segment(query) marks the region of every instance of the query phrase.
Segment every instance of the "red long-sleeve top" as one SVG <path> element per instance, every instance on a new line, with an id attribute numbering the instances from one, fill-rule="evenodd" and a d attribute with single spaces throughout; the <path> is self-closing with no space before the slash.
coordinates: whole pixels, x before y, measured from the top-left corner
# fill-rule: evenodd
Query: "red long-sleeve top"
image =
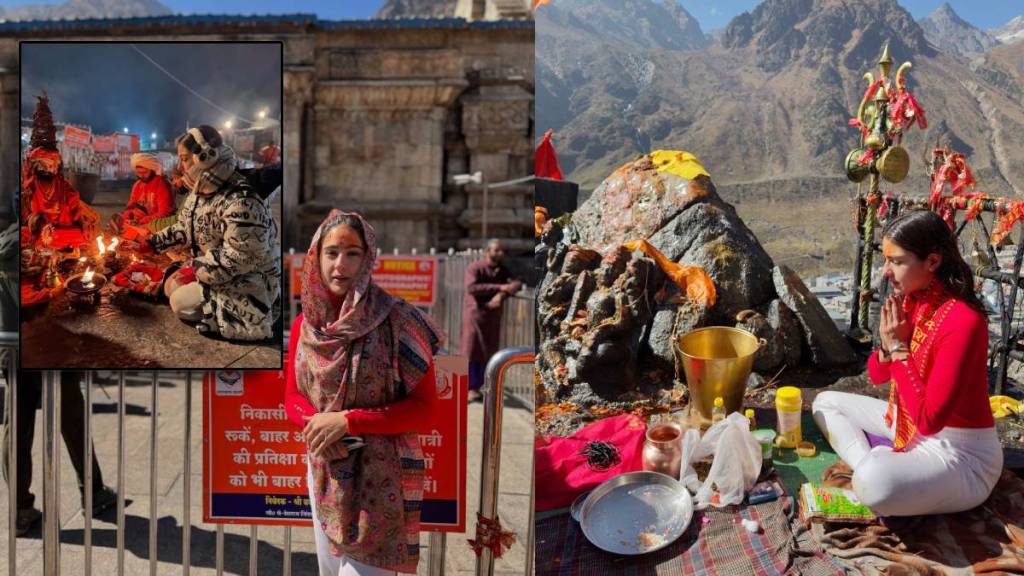
<path id="1" fill-rule="evenodd" d="M 925 435 L 935 434 L 947 426 L 959 428 L 987 428 L 995 425 L 988 400 L 988 389 L 986 371 L 988 340 L 987 319 L 980 313 L 958 300 L 952 306 L 938 329 L 928 363 L 921 371 L 909 354 L 906 361 L 881 361 L 877 350 L 869 357 L 868 368 L 869 379 L 876 385 L 894 381 L 902 404 L 912 418 L 918 431 Z M 917 303 L 909 313 L 912 319 L 921 303 Z"/>
<path id="2" fill-rule="evenodd" d="M 410 393 L 404 398 L 393 403 L 374 408 L 355 408 L 347 411 L 348 434 L 397 434 L 417 431 L 428 428 L 432 421 L 437 395 L 433 362 L 427 371 Z M 313 405 L 297 388 L 294 361 L 300 336 L 303 315 L 299 314 L 293 321 L 290 332 L 286 382 L 285 403 L 286 413 L 293 422 L 302 429 L 306 424 L 304 417 L 316 415 L 318 411 Z"/>

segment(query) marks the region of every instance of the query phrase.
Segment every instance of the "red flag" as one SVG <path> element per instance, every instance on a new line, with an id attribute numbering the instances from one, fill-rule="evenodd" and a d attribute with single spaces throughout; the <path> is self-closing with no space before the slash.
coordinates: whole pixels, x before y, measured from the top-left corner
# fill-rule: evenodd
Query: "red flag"
<path id="1" fill-rule="evenodd" d="M 539 177 L 562 180 L 563 176 L 559 166 L 558 159 L 551 141 L 553 130 L 549 130 L 545 133 L 542 141 L 535 151 L 535 176 Z"/>

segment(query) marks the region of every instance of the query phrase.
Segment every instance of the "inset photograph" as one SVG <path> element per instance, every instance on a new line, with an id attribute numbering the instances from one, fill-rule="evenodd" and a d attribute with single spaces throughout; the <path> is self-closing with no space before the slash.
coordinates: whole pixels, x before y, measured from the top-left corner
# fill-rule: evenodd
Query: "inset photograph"
<path id="1" fill-rule="evenodd" d="M 280 368 L 282 364 L 281 282 L 281 145 L 282 45 L 278 42 L 238 43 L 70 43 L 26 42 L 21 44 L 21 176 L 17 212 L 20 218 L 21 363 L 24 369 L 157 369 Z"/>

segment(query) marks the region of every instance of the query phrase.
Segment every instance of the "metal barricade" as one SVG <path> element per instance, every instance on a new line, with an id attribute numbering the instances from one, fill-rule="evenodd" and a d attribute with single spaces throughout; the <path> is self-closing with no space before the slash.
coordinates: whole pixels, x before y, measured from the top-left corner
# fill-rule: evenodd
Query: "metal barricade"
<path id="1" fill-rule="evenodd" d="M 59 503 L 61 422 L 61 373 L 50 371 L 43 373 L 42 401 L 43 459 L 42 465 L 43 551 L 43 573 L 49 576 L 61 574 L 60 509 Z M 493 520 L 497 515 L 498 475 L 501 446 L 502 400 L 508 387 L 510 366 L 534 362 L 534 347 L 506 348 L 491 358 L 486 370 L 484 422 L 485 438 L 482 453 L 480 512 Z M 0 348 L 7 352 L 3 358 L 7 367 L 6 406 L 8 413 L 8 499 L 9 505 L 8 564 L 9 574 L 17 574 L 17 401 L 17 333 L 0 333 Z M 116 575 L 126 575 L 126 454 L 129 444 L 126 427 L 126 372 L 118 372 L 117 384 Z M 159 499 L 158 472 L 161 466 L 159 450 L 159 410 L 161 373 L 151 372 L 149 425 L 150 461 L 148 548 L 150 575 L 158 571 L 158 515 Z M 84 381 L 84 521 L 83 542 L 85 558 L 84 575 L 92 575 L 93 547 L 92 521 L 93 495 L 93 385 L 98 380 L 93 372 L 87 372 Z M 192 562 L 190 542 L 191 529 L 191 469 L 193 372 L 184 372 L 184 402 L 182 531 L 181 558 L 182 575 L 189 576 Z M 428 571 L 433 575 L 444 575 L 446 546 L 445 533 L 435 532 L 429 535 Z M 224 573 L 225 541 L 223 525 L 216 525 L 215 566 L 218 576 Z M 259 534 L 255 526 L 249 530 L 249 575 L 257 574 Z M 292 536 L 290 527 L 284 527 L 283 575 L 290 576 L 292 571 Z M 527 574 L 532 570 L 533 488 L 531 484 L 530 525 L 527 540 Z M 494 559 L 486 549 L 477 564 L 477 574 L 492 575 Z"/>
<path id="2" fill-rule="evenodd" d="M 43 574 L 57 576 L 61 573 L 60 550 L 60 508 L 59 504 L 61 421 L 61 372 L 43 372 L 42 401 L 43 460 L 42 464 L 43 554 L 42 558 Z M 8 568 L 9 574 L 17 574 L 17 422 L 18 416 L 17 355 L 18 333 L 0 333 L 0 347 L 4 352 L 3 360 L 7 369 L 6 396 L 8 435 Z M 126 517 L 125 513 L 126 471 L 126 372 L 119 372 L 117 380 L 117 432 L 116 573 L 121 576 L 125 574 Z M 92 575 L 93 545 L 92 531 L 93 487 L 92 461 L 93 457 L 92 422 L 94 372 L 87 372 L 85 377 L 83 434 L 84 438 L 83 519 L 84 575 Z M 158 544 L 159 467 L 158 434 L 160 373 L 154 371 L 151 375 L 150 444 L 150 506 L 148 554 L 150 574 L 156 575 L 159 563 Z M 182 542 L 182 573 L 186 576 L 190 574 L 192 556 L 190 543 L 191 513 L 192 373 L 187 371 L 184 375 L 185 410 L 183 463 Z M 291 527 L 284 527 L 285 541 L 283 575 L 291 576 Z M 258 534 L 254 527 L 250 532 L 250 574 L 255 575 L 258 544 Z M 223 574 L 223 525 L 217 525 L 217 574 Z"/>
<path id="3" fill-rule="evenodd" d="M 505 381 L 508 368 L 516 364 L 533 363 L 535 358 L 535 349 L 531 347 L 516 347 L 501 350 L 490 358 L 485 371 L 484 398 L 484 421 L 483 430 L 484 438 L 481 462 L 479 513 L 486 519 L 493 520 L 497 519 L 497 499 L 499 491 L 499 473 L 504 391 Z M 484 547 L 477 559 L 476 568 L 476 576 L 493 576 L 494 568 L 494 557 L 489 548 Z M 526 574 L 531 574 L 532 570 L 533 543 L 532 538 L 528 536 Z M 529 511 L 528 526 L 532 526 L 534 519 L 532 503 Z M 531 486 L 531 500 L 535 497 Z"/>
<path id="4" fill-rule="evenodd" d="M 534 326 L 536 294 L 534 289 L 524 288 L 521 292 L 507 299 L 504 307 L 501 327 L 500 348 L 521 347 L 536 347 Z M 535 392 L 533 370 L 528 371 L 516 371 L 507 378 L 505 390 L 509 397 L 524 407 L 532 411 L 535 403 Z"/>
<path id="5" fill-rule="evenodd" d="M 17 456 L 15 448 L 15 432 L 17 428 L 17 374 L 19 334 L 15 332 L 0 332 L 0 349 L 2 349 L 2 364 L 6 366 L 6 396 L 7 424 L 9 428 L 7 434 L 10 444 L 7 448 L 8 507 L 8 574 L 13 575 L 17 574 L 16 550 L 17 538 L 15 529 L 17 521 L 17 495 L 16 491 L 17 465 Z"/>

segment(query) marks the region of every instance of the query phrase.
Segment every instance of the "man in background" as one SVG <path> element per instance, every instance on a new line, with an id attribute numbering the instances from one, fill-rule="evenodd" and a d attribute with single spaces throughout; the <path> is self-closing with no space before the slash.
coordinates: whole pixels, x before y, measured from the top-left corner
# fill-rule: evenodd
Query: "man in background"
<path id="1" fill-rule="evenodd" d="M 490 357 L 498 350 L 503 307 L 506 299 L 520 290 L 523 283 L 512 279 L 509 270 L 501 263 L 504 255 L 499 239 L 490 239 L 482 259 L 469 265 L 465 274 L 465 296 L 461 340 L 461 352 L 469 356 L 469 390 L 467 398 L 469 402 L 482 401 L 481 389 L 486 365 Z"/>

